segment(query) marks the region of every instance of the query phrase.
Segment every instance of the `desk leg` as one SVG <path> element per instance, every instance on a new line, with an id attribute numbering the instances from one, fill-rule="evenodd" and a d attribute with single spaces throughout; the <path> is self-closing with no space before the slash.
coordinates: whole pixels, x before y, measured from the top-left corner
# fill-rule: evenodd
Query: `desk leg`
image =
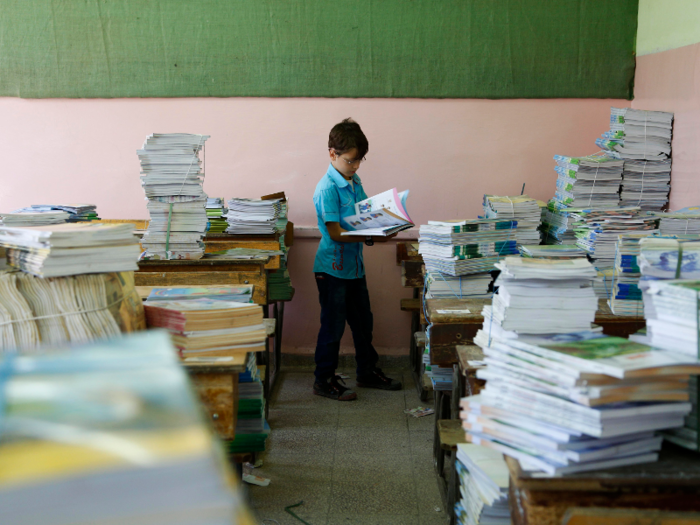
<path id="1" fill-rule="evenodd" d="M 270 356 L 270 344 L 269 337 L 267 337 L 265 346 L 264 361 L 266 366 L 266 370 L 263 384 L 263 388 L 265 403 L 264 417 L 267 419 L 268 415 L 270 399 L 270 378 L 271 372 L 270 367 L 271 363 Z M 262 305 L 264 318 L 269 318 L 269 305 Z"/>
<path id="2" fill-rule="evenodd" d="M 450 518 L 450 525 L 456 525 L 456 519 L 455 506 L 457 502 L 459 491 L 459 479 L 456 466 L 457 459 L 456 458 L 456 452 L 452 452 L 451 455 L 450 461 L 448 485 L 447 490 L 447 509 L 445 509 Z"/>

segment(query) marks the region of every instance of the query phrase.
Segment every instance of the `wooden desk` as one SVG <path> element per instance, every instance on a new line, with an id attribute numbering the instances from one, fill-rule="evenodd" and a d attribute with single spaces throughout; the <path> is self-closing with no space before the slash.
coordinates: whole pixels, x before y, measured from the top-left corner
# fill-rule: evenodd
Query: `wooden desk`
<path id="1" fill-rule="evenodd" d="M 510 473 L 510 501 L 513 523 L 517 525 L 559 525 L 567 510 L 572 507 L 592 507 L 652 509 L 671 511 L 700 511 L 700 455 L 665 442 L 658 462 L 554 478 L 539 478 L 521 470 L 518 462 L 506 456 L 506 460 Z"/>
<path id="2" fill-rule="evenodd" d="M 230 249 L 241 248 L 269 250 L 280 250 L 280 234 L 264 235 L 234 235 L 223 233 L 213 233 L 204 237 L 205 249 L 205 253 L 211 253 Z M 265 266 L 265 269 L 272 270 L 280 269 L 280 255 L 272 256 Z"/>

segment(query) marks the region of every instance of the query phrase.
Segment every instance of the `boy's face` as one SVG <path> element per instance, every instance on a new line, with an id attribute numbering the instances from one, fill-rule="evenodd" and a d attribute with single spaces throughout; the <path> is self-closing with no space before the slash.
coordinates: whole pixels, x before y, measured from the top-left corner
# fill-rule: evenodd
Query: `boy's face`
<path id="1" fill-rule="evenodd" d="M 353 148 L 348 151 L 341 154 L 332 149 L 329 152 L 332 166 L 346 179 L 349 181 L 359 168 L 362 160 L 356 158 L 358 152 L 357 148 Z"/>

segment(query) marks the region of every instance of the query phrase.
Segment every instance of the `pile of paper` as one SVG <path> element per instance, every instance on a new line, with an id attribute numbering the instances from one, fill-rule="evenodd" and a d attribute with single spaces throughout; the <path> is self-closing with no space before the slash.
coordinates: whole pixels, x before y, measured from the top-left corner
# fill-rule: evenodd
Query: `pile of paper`
<path id="1" fill-rule="evenodd" d="M 667 213 L 657 213 L 653 214 L 659 219 L 659 231 L 662 236 L 667 236 L 700 235 L 700 216 L 697 212 L 693 213 L 677 212 L 671 212 Z"/>
<path id="2" fill-rule="evenodd" d="M 493 265 L 504 256 L 517 253 L 517 223 L 513 220 L 491 219 L 477 219 L 458 221 L 431 221 L 426 225 L 420 225 L 419 252 L 422 256 L 428 271 L 442 273 L 455 276 L 493 271 Z"/>
<path id="3" fill-rule="evenodd" d="M 159 301 L 184 301 L 192 299 L 210 299 L 241 303 L 252 303 L 253 285 L 239 285 L 235 286 L 214 286 L 206 287 L 168 288 L 153 288 L 147 298 L 148 303 Z"/>
<path id="4" fill-rule="evenodd" d="M 533 342 L 520 339 L 492 339 L 489 345 L 483 346 L 487 367 L 477 372 L 477 377 L 486 380 L 486 387 L 479 395 L 461 399 L 463 425 L 471 442 L 488 447 L 518 459 L 524 469 L 542 471 L 552 476 L 657 461 L 662 439 L 655 431 L 680 427 L 691 408 L 687 389 L 690 375 L 700 373 L 700 363 L 696 358 L 663 351 L 625 339 L 603 336 L 578 339 L 569 334 L 552 336 L 549 341 Z"/>
<path id="5" fill-rule="evenodd" d="M 644 210 L 661 210 L 667 203 L 670 190 L 671 168 L 671 159 L 665 160 L 625 160 L 620 206 L 637 206 Z"/>
<path id="6" fill-rule="evenodd" d="M 517 222 L 516 229 L 516 239 L 519 244 L 537 244 L 540 240 L 540 236 L 538 230 L 540 224 L 542 213 L 540 205 L 536 200 L 531 198 L 526 195 L 514 196 L 506 196 L 484 195 L 483 204 L 484 216 L 487 218 L 511 220 Z"/>
<path id="7" fill-rule="evenodd" d="M 37 227 L 0 227 L 0 244 L 6 248 L 10 264 L 28 273 L 42 277 L 53 277 L 92 273 L 116 272 L 138 270 L 137 262 L 140 252 L 138 240 L 133 234 L 133 225 L 128 223 L 120 224 L 101 224 L 97 221 L 71 224 L 62 224 Z"/>
<path id="8" fill-rule="evenodd" d="M 556 245 L 563 244 L 568 245 L 576 243 L 576 237 L 573 229 L 575 220 L 571 214 L 582 210 L 563 207 L 555 201 L 550 201 L 544 213 L 540 228 L 543 243 L 547 245 Z"/>
<path id="9" fill-rule="evenodd" d="M 639 208 L 620 208 L 616 209 L 592 211 L 587 210 L 571 213 L 576 222 L 574 226 L 577 239 L 577 245 L 588 253 L 594 261 L 596 268 L 601 269 L 613 268 L 615 261 L 615 254 L 618 236 L 625 233 L 631 233 L 644 231 L 650 233 L 658 233 L 657 226 L 658 220 L 652 216 L 641 214 Z"/>
<path id="10" fill-rule="evenodd" d="M 489 289 L 493 278 L 490 272 L 460 276 L 454 276 L 434 271 L 427 271 L 424 277 L 426 290 L 425 295 L 425 299 L 438 298 L 464 298 L 485 299 L 491 296 Z"/>
<path id="11" fill-rule="evenodd" d="M 207 229 L 207 215 L 205 209 L 207 197 L 203 190 L 204 172 L 199 154 L 209 136 L 188 134 L 152 134 L 147 137 L 141 150 L 137 151 L 141 165 L 141 182 L 148 202 L 147 207 L 150 214 L 148 229 L 142 240 L 146 259 L 200 259 L 204 253 L 204 245 L 202 239 Z"/>
<path id="12" fill-rule="evenodd" d="M 3 423 L 3 438 L 0 442 L 0 463 L 4 466 L 0 482 L 0 505 L 4 524 L 43 525 L 93 525 L 97 523 L 167 525 L 233 525 L 247 511 L 240 497 L 231 487 L 232 474 L 220 453 L 219 444 L 212 434 L 186 374 L 177 363 L 166 333 L 143 332 L 134 335 L 84 347 L 55 349 L 50 354 L 16 357 L 0 363 L 3 369 L 3 401 L 0 412 Z"/>
<path id="13" fill-rule="evenodd" d="M 640 241 L 650 236 L 652 232 L 640 232 L 623 234 L 619 236 L 616 251 L 616 256 L 614 274 L 614 281 L 611 298 L 608 302 L 611 310 L 616 315 L 623 315 L 643 317 L 643 310 L 642 293 L 638 286 L 641 275 L 637 259 L 640 252 Z"/>
<path id="14" fill-rule="evenodd" d="M 491 305 L 485 305 L 483 310 L 484 324 L 475 341 L 497 336 L 517 337 L 521 334 L 545 334 L 590 331 L 598 306 L 598 300 L 592 288 L 592 279 L 597 275 L 592 265 L 585 259 L 556 260 L 509 257 L 495 265 L 501 272 L 494 285 L 498 288 Z"/>
<path id="15" fill-rule="evenodd" d="M 58 211 L 63 211 L 69 214 L 67 222 L 83 222 L 87 221 L 100 220 L 96 210 L 96 205 L 92 204 L 49 204 L 45 205 L 32 205 L 29 207 L 18 210 L 14 213 L 48 213 Z"/>
<path id="16" fill-rule="evenodd" d="M 165 328 L 169 330 L 173 341 L 182 359 L 194 358 L 207 359 L 223 357 L 231 357 L 237 363 L 243 363 L 248 352 L 264 351 L 267 337 L 263 322 L 262 306 L 248 303 L 241 303 L 205 298 L 195 298 L 184 300 L 161 300 L 144 302 L 147 325 L 152 328 Z"/>
<path id="17" fill-rule="evenodd" d="M 600 269 L 596 268 L 597 274 L 593 282 L 594 290 L 598 298 L 608 300 L 611 298 L 614 281 L 615 272 L 614 268 Z"/>
<path id="18" fill-rule="evenodd" d="M 207 233 L 223 233 L 229 225 L 225 217 L 228 209 L 224 207 L 225 201 L 223 198 L 207 198 L 206 207 L 206 213 L 208 221 Z"/>
<path id="19" fill-rule="evenodd" d="M 509 480 L 509 472 L 502 453 L 488 448 L 470 444 L 461 444 L 457 444 L 456 467 L 460 485 L 460 498 L 454 508 L 456 521 L 460 525 L 510 525 L 511 519 L 508 494 Z"/>
<path id="20" fill-rule="evenodd" d="M 557 245 L 520 245 L 519 250 L 522 257 L 531 258 L 558 259 L 556 260 L 567 259 L 586 258 L 586 252 L 574 244 L 559 244 Z"/>
<path id="21" fill-rule="evenodd" d="M 277 230 L 277 223 L 282 211 L 282 199 L 273 199 L 269 200 L 255 199 L 234 198 L 228 201 L 228 212 L 226 216 L 228 223 L 227 233 L 234 234 L 269 235 L 274 234 Z"/>
<path id="22" fill-rule="evenodd" d="M 17 212 L 0 214 L 0 224 L 4 226 L 20 227 L 33 226 L 41 226 L 65 223 L 70 215 L 63 211 L 19 211 Z"/>
<path id="23" fill-rule="evenodd" d="M 553 158 L 557 165 L 555 169 L 558 176 L 556 186 L 555 200 L 562 206 L 591 209 L 605 209 L 617 206 L 619 201 L 619 193 L 624 161 L 609 157 L 602 152 L 584 157 L 572 157 L 557 155 Z"/>

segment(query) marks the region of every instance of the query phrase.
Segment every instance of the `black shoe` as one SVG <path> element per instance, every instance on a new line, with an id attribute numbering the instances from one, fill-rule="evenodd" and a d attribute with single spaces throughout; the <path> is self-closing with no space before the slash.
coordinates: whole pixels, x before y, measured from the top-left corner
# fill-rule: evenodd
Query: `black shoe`
<path id="1" fill-rule="evenodd" d="M 399 381 L 393 380 L 385 376 L 381 370 L 375 370 L 374 372 L 357 377 L 356 383 L 358 387 L 375 388 L 385 390 L 391 390 L 393 391 L 402 389 L 402 385 Z"/>
<path id="2" fill-rule="evenodd" d="M 339 376 L 334 376 L 329 381 L 323 382 L 316 381 L 313 386 L 313 393 L 322 396 L 341 401 L 348 401 L 357 399 L 357 394 L 353 391 L 341 385 L 340 383 L 346 384 Z"/>

